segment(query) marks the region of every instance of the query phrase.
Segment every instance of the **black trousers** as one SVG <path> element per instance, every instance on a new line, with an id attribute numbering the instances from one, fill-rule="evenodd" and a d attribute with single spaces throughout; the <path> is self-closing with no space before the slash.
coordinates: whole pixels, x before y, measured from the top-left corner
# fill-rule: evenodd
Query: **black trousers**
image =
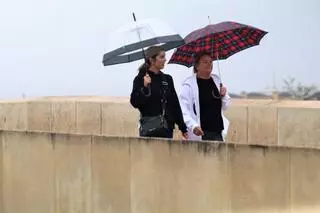
<path id="1" fill-rule="evenodd" d="M 207 141 L 223 141 L 222 133 L 220 132 L 204 132 L 204 135 L 202 136 L 202 140 Z"/>

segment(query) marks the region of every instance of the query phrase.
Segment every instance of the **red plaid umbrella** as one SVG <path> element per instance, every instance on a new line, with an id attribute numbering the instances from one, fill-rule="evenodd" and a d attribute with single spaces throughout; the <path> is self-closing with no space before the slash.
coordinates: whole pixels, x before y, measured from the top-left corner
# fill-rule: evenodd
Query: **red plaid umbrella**
<path id="1" fill-rule="evenodd" d="M 214 60 L 219 60 L 226 59 L 232 55 L 238 52 L 253 46 L 259 45 L 260 40 L 268 33 L 264 31 L 251 26 L 246 25 L 235 22 L 223 22 L 213 25 L 209 25 L 203 28 L 194 31 L 185 37 L 185 42 L 186 44 L 176 49 L 174 53 L 168 63 L 173 63 L 183 65 L 189 67 L 193 66 L 194 56 L 196 54 L 203 51 L 210 52 Z"/>

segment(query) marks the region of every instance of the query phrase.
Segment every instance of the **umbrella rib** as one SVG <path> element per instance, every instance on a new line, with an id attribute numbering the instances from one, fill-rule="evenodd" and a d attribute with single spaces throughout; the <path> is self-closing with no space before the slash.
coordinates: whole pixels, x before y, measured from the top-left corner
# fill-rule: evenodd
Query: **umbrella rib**
<path id="1" fill-rule="evenodd" d="M 251 26 L 238 23 L 234 22 L 224 22 L 214 25 L 207 25 L 206 27 L 195 30 L 187 35 L 185 38 L 185 42 L 186 44 L 176 50 L 169 61 L 169 63 L 173 63 L 180 64 L 190 67 L 193 63 L 190 57 L 200 51 L 206 51 L 211 50 L 210 53 L 214 60 L 220 60 L 228 58 L 236 53 L 249 48 L 260 44 L 260 40 L 267 34 L 267 32 L 257 28 Z"/>
<path id="2" fill-rule="evenodd" d="M 104 58 L 103 62 L 105 66 L 108 65 L 110 65 L 124 63 L 141 59 L 144 57 L 143 52 L 141 49 L 140 51 L 128 54 L 122 54 L 114 55 L 111 57 L 104 57 Z M 164 44 L 160 46 L 166 51 L 173 48 L 184 44 L 184 42 L 181 38 L 181 40 L 178 40 L 164 43 Z"/>
<path id="3" fill-rule="evenodd" d="M 184 42 L 182 38 L 177 34 L 175 35 L 163 36 L 145 40 L 128 45 L 124 46 L 112 51 L 105 54 L 104 55 L 104 60 L 107 60 L 118 55 L 119 55 L 139 49 L 153 45 L 161 43 L 176 42 L 180 43 L 182 46 L 184 43 Z"/>

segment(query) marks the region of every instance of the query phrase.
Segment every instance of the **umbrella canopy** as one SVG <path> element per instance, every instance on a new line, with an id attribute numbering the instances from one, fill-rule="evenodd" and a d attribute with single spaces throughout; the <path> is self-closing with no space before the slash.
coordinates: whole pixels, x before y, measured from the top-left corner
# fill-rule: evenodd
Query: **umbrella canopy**
<path id="1" fill-rule="evenodd" d="M 268 33 L 252 26 L 242 24 L 235 22 L 222 22 L 217 24 L 211 25 L 205 27 L 194 31 L 185 37 L 185 42 L 186 44 L 176 49 L 168 63 L 173 63 L 183 65 L 189 67 L 193 66 L 194 59 L 194 55 L 204 51 L 210 53 L 214 60 L 219 60 L 226 59 L 236 53 L 243 50 L 260 44 L 260 40 Z"/>
<path id="2" fill-rule="evenodd" d="M 103 62 L 104 66 L 131 62 L 144 58 L 144 48 L 155 45 L 161 46 L 165 51 L 178 47 L 185 44 L 184 39 L 169 26 L 165 23 L 161 21 L 154 19 L 145 19 L 136 21 L 134 16 L 134 21 L 131 22 L 119 28 L 110 35 L 107 44 L 108 44 L 107 53 L 104 54 L 103 58 Z"/>

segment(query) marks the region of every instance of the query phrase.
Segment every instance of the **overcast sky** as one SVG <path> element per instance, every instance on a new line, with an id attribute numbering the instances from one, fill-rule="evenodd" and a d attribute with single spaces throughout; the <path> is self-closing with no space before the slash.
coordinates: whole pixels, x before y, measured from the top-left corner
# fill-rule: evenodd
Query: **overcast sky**
<path id="1" fill-rule="evenodd" d="M 141 61 L 133 63 L 108 67 L 104 67 L 101 62 L 108 41 L 107 37 L 109 33 L 132 19 L 131 13 L 135 11 L 137 18 L 154 18 L 163 20 L 183 36 L 196 29 L 208 24 L 207 16 L 210 15 L 212 23 L 231 20 L 255 26 L 269 32 L 261 42 L 259 46 L 248 49 L 239 53 L 220 63 L 223 81 L 230 92 L 253 91 L 264 91 L 268 86 L 272 88 L 273 78 L 273 71 L 276 75 L 276 84 L 277 88 L 282 88 L 282 79 L 287 76 L 292 76 L 305 84 L 316 84 L 320 87 L 320 74 L 318 52 L 320 48 L 320 15 L 319 11 L 320 1 L 314 0 L 266 0 L 262 1 L 252 0 L 202 0 L 194 1 L 172 0 L 153 1 L 147 0 L 48 0 L 1 0 L 0 11 L 0 70 L 1 74 L 0 93 L 0 98 L 8 98 L 21 97 L 22 93 L 28 96 L 75 95 L 93 95 L 128 96 L 131 91 L 133 78 L 137 73 L 137 68 Z M 191 74 L 191 70 L 181 66 L 169 64 L 164 71 L 172 75 L 175 81 L 175 86 L 178 91 L 182 80 Z M 168 59 L 173 52 L 169 51 Z"/>

